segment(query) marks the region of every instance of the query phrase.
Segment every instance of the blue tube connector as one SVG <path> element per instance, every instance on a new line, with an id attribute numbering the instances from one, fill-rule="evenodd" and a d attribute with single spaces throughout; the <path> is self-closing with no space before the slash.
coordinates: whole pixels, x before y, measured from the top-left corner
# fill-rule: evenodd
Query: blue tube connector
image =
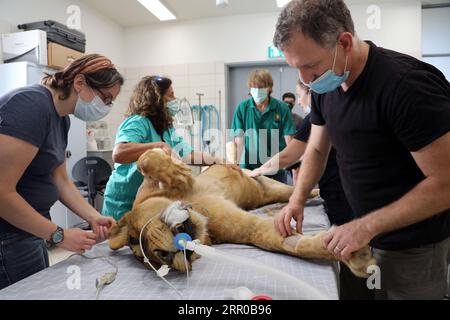
<path id="1" fill-rule="evenodd" d="M 185 246 L 181 243 L 185 243 L 193 241 L 192 240 L 191 236 L 189 234 L 185 233 L 180 233 L 176 235 L 173 241 L 174 246 L 179 250 L 183 251 L 184 249 L 185 251 Z"/>

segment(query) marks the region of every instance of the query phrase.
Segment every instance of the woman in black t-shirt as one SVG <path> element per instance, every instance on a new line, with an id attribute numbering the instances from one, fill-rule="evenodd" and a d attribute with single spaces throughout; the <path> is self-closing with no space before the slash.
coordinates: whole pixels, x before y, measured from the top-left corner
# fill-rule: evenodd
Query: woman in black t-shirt
<path id="1" fill-rule="evenodd" d="M 123 83 L 123 78 L 108 58 L 94 54 L 85 56 L 75 61 L 64 70 L 53 75 L 47 75 L 43 80 L 42 85 L 34 85 L 17 89 L 0 98 L 0 284 L 0 290 L 49 266 L 45 240 L 66 250 L 81 253 L 91 248 L 99 240 L 106 239 L 108 229 L 115 221 L 111 218 L 103 217 L 85 201 L 67 174 L 65 163 L 65 150 L 67 146 L 67 136 L 70 125 L 69 115 L 73 114 L 78 118 L 85 121 L 96 121 L 107 115 Z M 92 225 L 93 233 L 76 229 L 64 230 L 51 221 L 49 211 L 57 200 L 61 201 L 65 206 Z"/>

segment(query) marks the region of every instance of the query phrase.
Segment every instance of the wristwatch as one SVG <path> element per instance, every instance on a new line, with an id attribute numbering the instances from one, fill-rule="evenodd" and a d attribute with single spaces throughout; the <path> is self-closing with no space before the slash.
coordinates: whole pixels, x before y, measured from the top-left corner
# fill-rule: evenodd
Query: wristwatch
<path id="1" fill-rule="evenodd" d="M 55 232 L 51 234 L 50 239 L 49 241 L 48 241 L 50 245 L 56 245 L 64 241 L 64 230 L 60 227 L 58 226 Z"/>

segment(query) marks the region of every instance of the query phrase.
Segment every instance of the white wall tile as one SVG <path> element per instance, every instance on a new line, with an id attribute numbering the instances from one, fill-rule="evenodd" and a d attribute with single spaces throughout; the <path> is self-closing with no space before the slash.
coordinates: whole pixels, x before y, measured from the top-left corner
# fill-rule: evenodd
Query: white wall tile
<path id="1" fill-rule="evenodd" d="M 179 98 L 179 99 L 188 98 L 189 101 L 190 95 L 190 91 L 189 87 L 176 87 L 174 84 L 174 90 L 175 96 Z"/>
<path id="2" fill-rule="evenodd" d="M 209 63 L 205 63 L 189 64 L 188 69 L 189 67 L 189 75 L 200 74 L 214 74 L 215 72 L 215 63 L 213 62 Z"/>
<path id="3" fill-rule="evenodd" d="M 123 67 L 116 66 L 117 71 L 124 77 L 125 77 L 125 70 L 127 70 Z"/>
<path id="4" fill-rule="evenodd" d="M 140 74 L 141 70 L 140 68 L 126 68 L 125 71 L 125 78 L 128 80 L 134 79 L 138 79 L 140 78 Z"/>
<path id="5" fill-rule="evenodd" d="M 187 64 L 180 64 L 178 65 L 168 65 L 163 67 L 164 73 L 166 75 L 170 77 L 183 76 L 187 76 L 189 72 L 189 68 Z"/>
<path id="6" fill-rule="evenodd" d="M 151 69 L 148 67 L 143 67 L 139 68 L 139 77 L 135 80 L 138 80 L 138 82 L 144 77 L 146 77 L 152 75 L 149 71 Z"/>
<path id="7" fill-rule="evenodd" d="M 215 62 L 215 73 L 218 74 L 224 74 L 225 72 L 225 64 L 222 60 L 222 62 Z"/>
<path id="8" fill-rule="evenodd" d="M 123 86 L 121 91 L 125 93 L 126 92 L 130 92 L 134 91 L 134 89 L 139 82 L 140 81 L 136 78 L 137 79 L 126 79 L 126 80 Z"/>
<path id="9" fill-rule="evenodd" d="M 223 86 L 224 88 L 225 84 L 225 75 L 223 74 L 216 74 L 215 77 L 215 85 L 218 86 Z"/>
<path id="10" fill-rule="evenodd" d="M 198 103 L 198 98 L 197 93 L 201 93 L 205 95 L 202 97 L 202 101 L 206 99 L 215 99 L 216 95 L 215 86 L 210 86 L 212 87 L 207 86 L 209 87 L 191 87 L 190 92 L 190 97 L 197 105 Z"/>
<path id="11" fill-rule="evenodd" d="M 215 75 L 213 74 L 207 74 L 203 75 L 189 75 L 189 87 L 194 87 L 215 86 Z"/>
<path id="12" fill-rule="evenodd" d="M 202 105 L 214 105 L 219 110 L 219 90 L 222 90 L 221 115 L 221 120 L 222 129 L 225 124 L 226 103 L 224 66 L 224 62 L 212 62 L 208 63 L 201 63 L 195 64 L 154 66 L 124 69 L 126 81 L 121 93 L 116 102 L 116 106 L 107 118 L 109 129 L 113 143 L 118 128 L 125 118 L 124 115 L 127 109 L 134 88 L 143 76 L 152 75 L 161 75 L 170 77 L 173 82 L 173 86 L 176 96 L 181 99 L 187 98 L 191 105 L 198 105 L 199 102 L 197 93 L 203 93 L 202 101 Z"/>
<path id="13" fill-rule="evenodd" d="M 165 75 L 163 66 L 149 66 L 147 67 L 141 68 L 141 78 L 145 76 L 154 76 L 158 75 L 162 76 Z"/>
<path id="14" fill-rule="evenodd" d="M 168 75 L 172 81 L 173 82 L 173 86 L 174 88 L 176 87 L 180 88 L 181 87 L 189 87 L 190 85 L 189 78 L 187 75 L 183 76 L 172 76 Z"/>

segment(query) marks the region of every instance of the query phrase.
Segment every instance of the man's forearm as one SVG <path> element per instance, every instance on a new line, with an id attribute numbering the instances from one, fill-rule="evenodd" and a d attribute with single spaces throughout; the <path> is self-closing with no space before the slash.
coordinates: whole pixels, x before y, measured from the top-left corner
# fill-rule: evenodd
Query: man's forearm
<path id="1" fill-rule="evenodd" d="M 261 175 L 273 175 L 277 173 L 283 166 L 280 160 L 281 156 L 281 154 L 279 153 L 270 159 L 264 164 L 259 168 L 257 169 Z"/>
<path id="2" fill-rule="evenodd" d="M 312 146 L 308 145 L 305 153 L 297 180 L 295 190 L 291 196 L 290 201 L 300 204 L 304 204 L 308 198 L 311 191 L 323 175 L 327 162 L 329 153 L 321 153 Z"/>
<path id="3" fill-rule="evenodd" d="M 261 168 L 262 173 L 274 171 L 276 173 L 279 169 L 283 169 L 291 165 L 301 158 L 305 150 L 306 144 L 297 140 L 290 142 L 287 147 L 268 161 L 264 164 Z"/>
<path id="4" fill-rule="evenodd" d="M 400 229 L 409 226 L 427 219 L 450 208 L 450 181 L 439 181 L 442 179 L 432 178 L 427 178 L 396 202 L 373 212 L 362 218 L 370 233 L 374 237 L 380 234 Z"/>

